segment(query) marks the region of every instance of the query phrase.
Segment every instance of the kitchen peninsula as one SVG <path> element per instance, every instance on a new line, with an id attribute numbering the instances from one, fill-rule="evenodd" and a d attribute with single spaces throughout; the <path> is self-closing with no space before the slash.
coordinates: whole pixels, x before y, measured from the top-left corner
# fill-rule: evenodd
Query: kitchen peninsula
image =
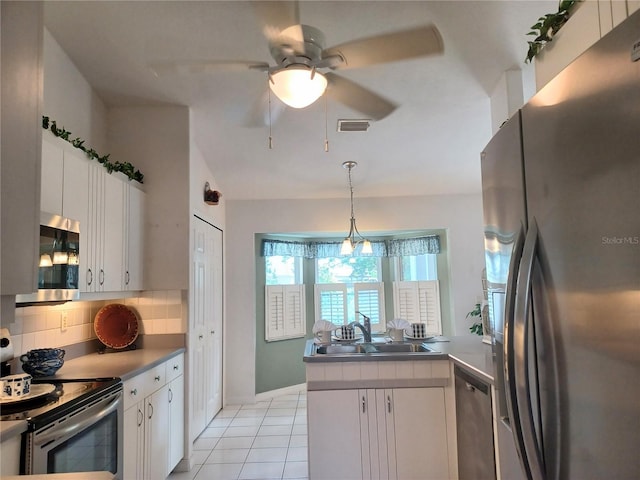
<path id="1" fill-rule="evenodd" d="M 469 335 L 449 338 L 437 337 L 422 344 L 429 351 L 392 353 L 321 354 L 313 340 L 307 341 L 304 358 L 306 365 L 308 400 L 309 463 L 310 478 L 318 479 L 341 478 L 347 479 L 366 478 L 458 478 L 454 366 L 458 366 L 485 383 L 493 384 L 493 363 L 491 346 L 483 343 L 479 337 Z"/>

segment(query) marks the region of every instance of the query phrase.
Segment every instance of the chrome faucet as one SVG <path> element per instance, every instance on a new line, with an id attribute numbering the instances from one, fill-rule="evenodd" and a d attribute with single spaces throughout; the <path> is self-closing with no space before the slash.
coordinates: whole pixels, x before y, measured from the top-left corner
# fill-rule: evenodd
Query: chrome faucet
<path id="1" fill-rule="evenodd" d="M 371 325 L 370 318 L 362 313 L 358 311 L 356 312 L 364 317 L 364 326 L 356 321 L 352 322 L 350 325 L 358 328 L 362 331 L 365 342 L 372 342 L 371 329 Z"/>

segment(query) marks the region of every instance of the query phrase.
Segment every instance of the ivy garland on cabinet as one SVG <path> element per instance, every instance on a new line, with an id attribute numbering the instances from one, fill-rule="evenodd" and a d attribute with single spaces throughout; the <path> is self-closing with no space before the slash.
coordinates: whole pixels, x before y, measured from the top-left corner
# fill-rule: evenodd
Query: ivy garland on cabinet
<path id="1" fill-rule="evenodd" d="M 536 37 L 533 41 L 528 42 L 529 47 L 525 61 L 525 63 L 531 62 L 540 52 L 547 43 L 551 42 L 554 36 L 564 25 L 569 19 L 576 4 L 583 0 L 560 0 L 557 12 L 547 14 L 539 18 L 537 23 L 532 26 L 530 32 L 526 35 L 532 35 Z"/>
<path id="2" fill-rule="evenodd" d="M 49 130 L 57 137 L 67 141 L 75 147 L 83 151 L 89 159 L 96 160 L 106 168 L 109 173 L 116 172 L 120 172 L 126 175 L 130 180 L 134 180 L 143 183 L 144 175 L 129 162 L 109 162 L 110 153 L 100 157 L 94 149 L 84 146 L 84 141 L 78 137 L 72 140 L 70 131 L 58 127 L 55 120 L 51 120 L 46 116 L 42 116 L 42 126 L 45 130 Z"/>

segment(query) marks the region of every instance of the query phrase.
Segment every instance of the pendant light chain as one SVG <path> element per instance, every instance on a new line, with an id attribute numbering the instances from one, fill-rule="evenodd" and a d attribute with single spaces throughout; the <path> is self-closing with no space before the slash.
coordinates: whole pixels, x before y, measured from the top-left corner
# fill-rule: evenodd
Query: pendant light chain
<path id="1" fill-rule="evenodd" d="M 351 171 L 353 167 L 354 166 L 350 165 L 348 167 L 348 176 L 350 192 L 350 196 L 351 216 L 351 221 L 354 222 L 355 220 L 354 211 L 353 190 Z"/>
<path id="2" fill-rule="evenodd" d="M 356 224 L 354 209 L 353 190 L 353 185 L 351 171 L 358 164 L 354 161 L 347 161 L 343 163 L 343 167 L 348 169 L 348 176 L 350 196 L 350 225 L 349 232 L 346 238 L 343 240 L 340 253 L 343 255 L 352 255 L 354 251 L 359 244 L 363 244 L 359 254 L 373 254 L 371 242 L 364 237 L 359 231 Z"/>

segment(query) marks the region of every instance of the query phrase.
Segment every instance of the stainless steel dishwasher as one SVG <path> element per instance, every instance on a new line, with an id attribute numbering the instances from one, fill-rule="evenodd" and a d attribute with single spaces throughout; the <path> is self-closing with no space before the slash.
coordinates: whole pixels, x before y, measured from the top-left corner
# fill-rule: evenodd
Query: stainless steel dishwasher
<path id="1" fill-rule="evenodd" d="M 459 480 L 495 480 L 496 476 L 493 434 L 492 405 L 490 389 L 489 385 L 455 365 L 454 369 L 455 379 L 455 391 L 456 401 L 458 460 Z"/>

